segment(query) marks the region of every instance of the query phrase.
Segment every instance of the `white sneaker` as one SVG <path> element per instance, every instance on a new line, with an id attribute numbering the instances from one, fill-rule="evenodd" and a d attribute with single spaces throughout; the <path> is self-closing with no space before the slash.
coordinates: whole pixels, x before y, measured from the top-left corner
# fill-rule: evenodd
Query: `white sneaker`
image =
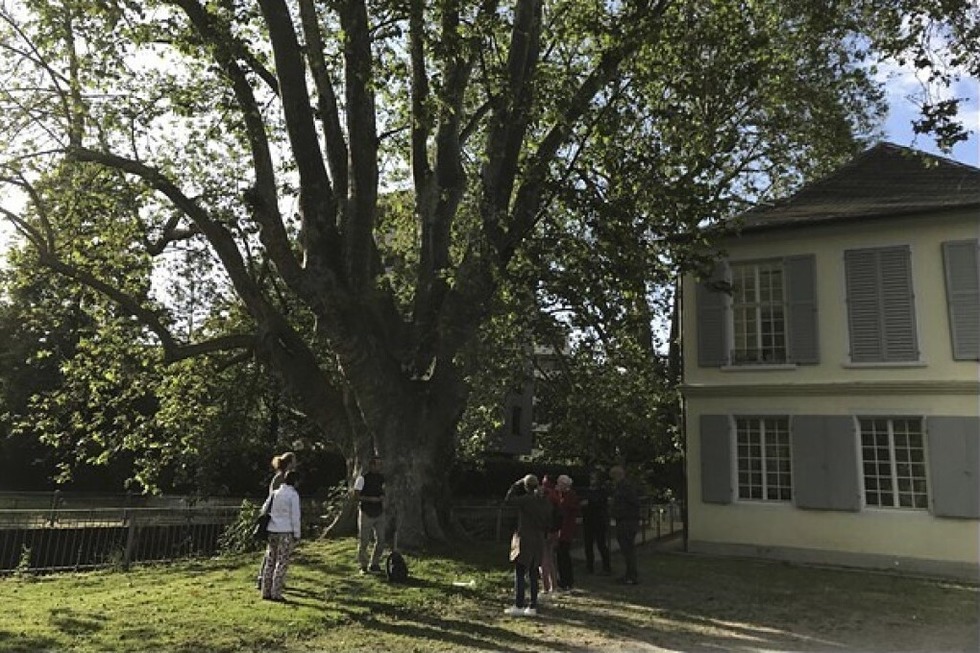
<path id="1" fill-rule="evenodd" d="M 532 607 L 528 607 L 523 610 L 523 615 L 526 616 L 537 616 L 537 610 Z"/>
<path id="2" fill-rule="evenodd" d="M 510 606 L 504 610 L 505 615 L 512 616 L 523 616 L 525 613 L 525 609 L 520 607 L 514 606 Z"/>

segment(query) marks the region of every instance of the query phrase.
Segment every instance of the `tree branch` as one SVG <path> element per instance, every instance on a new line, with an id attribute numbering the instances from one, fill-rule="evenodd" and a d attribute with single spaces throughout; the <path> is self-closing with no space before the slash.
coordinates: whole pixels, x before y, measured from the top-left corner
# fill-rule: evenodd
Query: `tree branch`
<path id="1" fill-rule="evenodd" d="M 345 137 L 342 128 L 333 81 L 327 68 L 323 53 L 325 48 L 316 11 L 312 0 L 300 0 L 300 13 L 307 46 L 306 50 L 317 91 L 317 104 L 324 131 L 326 152 L 335 191 L 341 213 L 346 211 L 344 204 L 349 182 L 348 158 L 349 154 Z"/>
<path id="2" fill-rule="evenodd" d="M 300 180 L 300 214 L 302 222 L 302 241 L 306 256 L 306 266 L 329 272 L 338 261 L 337 201 L 323 161 L 306 83 L 306 71 L 301 50 L 288 8 L 283 0 L 259 0 L 269 32 L 276 64 L 286 128 Z"/>
<path id="3" fill-rule="evenodd" d="M 624 60 L 636 52 L 650 38 L 650 27 L 658 22 L 667 6 L 669 0 L 658 0 L 652 8 L 643 3 L 628 14 L 623 22 L 625 31 L 615 46 L 605 52 L 594 70 L 581 84 L 570 100 L 567 106 L 540 144 L 526 167 L 526 172 L 516 195 L 511 223 L 507 233 L 501 264 L 505 264 L 516 247 L 532 230 L 540 210 L 543 184 L 551 164 L 557 155 L 559 148 L 568 141 L 573 129 L 588 109 L 597 93 L 615 79 Z"/>
<path id="4" fill-rule="evenodd" d="M 248 136 L 256 179 L 255 188 L 246 194 L 245 200 L 250 206 L 257 222 L 261 227 L 260 238 L 279 269 L 285 281 L 293 287 L 301 287 L 303 279 L 302 271 L 293 253 L 278 206 L 278 192 L 273 162 L 261 111 L 245 74 L 235 60 L 234 51 L 225 45 L 233 40 L 229 34 L 219 31 L 214 21 L 197 0 L 171 0 L 172 3 L 184 10 L 202 39 L 213 47 L 215 60 L 228 77 L 240 107 Z"/>
<path id="5" fill-rule="evenodd" d="M 351 176 L 348 211 L 341 226 L 343 234 L 343 255 L 349 287 L 356 292 L 365 289 L 372 275 L 372 271 L 377 259 L 373 233 L 376 221 L 378 178 L 378 143 L 375 100 L 371 88 L 374 83 L 373 56 L 365 0 L 342 0 L 339 4 L 341 26 L 344 33 L 345 87 L 347 127 L 350 141 Z"/>

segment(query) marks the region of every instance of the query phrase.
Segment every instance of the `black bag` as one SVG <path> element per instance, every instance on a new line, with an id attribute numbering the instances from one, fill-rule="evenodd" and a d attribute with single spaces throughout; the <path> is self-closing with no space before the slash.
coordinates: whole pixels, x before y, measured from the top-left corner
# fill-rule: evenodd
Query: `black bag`
<path id="1" fill-rule="evenodd" d="M 262 540 L 266 540 L 268 536 L 268 527 L 271 519 L 271 515 L 267 513 L 263 513 L 256 518 L 252 532 L 253 539 Z"/>
<path id="2" fill-rule="evenodd" d="M 268 510 L 261 513 L 255 520 L 252 532 L 252 537 L 258 540 L 267 540 L 268 536 L 268 527 L 271 520 L 271 511 L 274 498 L 274 494 L 269 497 L 269 505 Z"/>
<path id="3" fill-rule="evenodd" d="M 386 557 L 385 564 L 385 569 L 387 580 L 392 583 L 403 583 L 407 582 L 409 575 L 407 564 L 403 556 L 397 551 L 393 551 Z"/>

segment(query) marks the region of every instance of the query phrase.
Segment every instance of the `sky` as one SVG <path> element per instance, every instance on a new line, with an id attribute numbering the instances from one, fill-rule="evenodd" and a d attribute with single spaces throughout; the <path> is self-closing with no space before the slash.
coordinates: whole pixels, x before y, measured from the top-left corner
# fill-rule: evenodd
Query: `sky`
<path id="1" fill-rule="evenodd" d="M 879 68 L 879 78 L 885 83 L 889 112 L 882 127 L 884 140 L 900 145 L 910 147 L 956 160 L 980 168 L 980 142 L 977 137 L 980 130 L 980 80 L 970 78 L 959 82 L 950 92 L 957 97 L 968 98 L 961 110 L 959 119 L 972 134 L 968 141 L 959 143 L 950 154 L 943 153 L 936 146 L 932 136 L 913 134 L 912 121 L 918 116 L 918 108 L 912 98 L 921 86 L 913 71 L 894 66 Z M 12 236 L 10 228 L 5 220 L 0 219 L 0 265 L 3 264 L 3 253 L 7 248 Z"/>
<path id="2" fill-rule="evenodd" d="M 910 147 L 956 160 L 980 168 L 980 143 L 977 136 L 980 131 L 980 80 L 970 78 L 960 81 L 950 92 L 953 96 L 967 99 L 961 108 L 959 120 L 972 134 L 968 141 L 957 144 L 951 154 L 945 154 L 936 147 L 932 136 L 914 134 L 911 124 L 918 114 L 918 107 L 911 98 L 920 90 L 921 86 L 914 72 L 896 67 L 880 67 L 879 79 L 885 82 L 889 112 L 883 127 L 886 140 L 896 144 Z"/>

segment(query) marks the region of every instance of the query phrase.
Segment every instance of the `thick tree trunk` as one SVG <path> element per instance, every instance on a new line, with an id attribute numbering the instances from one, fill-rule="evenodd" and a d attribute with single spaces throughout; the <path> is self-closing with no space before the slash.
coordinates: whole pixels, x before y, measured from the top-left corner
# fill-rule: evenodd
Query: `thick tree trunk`
<path id="1" fill-rule="evenodd" d="M 428 542 L 445 540 L 441 517 L 448 498 L 448 471 L 453 459 L 455 428 L 463 407 L 464 389 L 454 375 L 448 374 L 428 382 L 419 382 L 415 392 L 399 406 L 388 405 L 386 411 L 388 427 L 379 441 L 380 453 L 384 460 L 388 525 L 394 532 L 392 545 L 401 550 L 414 551 L 423 549 Z"/>

